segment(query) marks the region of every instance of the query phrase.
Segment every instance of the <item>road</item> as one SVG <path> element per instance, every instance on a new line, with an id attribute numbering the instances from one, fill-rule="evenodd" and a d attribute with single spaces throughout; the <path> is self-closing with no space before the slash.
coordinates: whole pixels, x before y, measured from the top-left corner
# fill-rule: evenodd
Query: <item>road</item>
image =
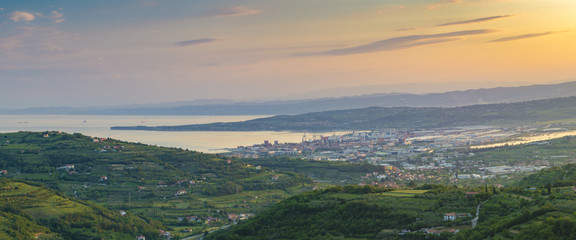
<path id="1" fill-rule="evenodd" d="M 204 234 L 199 234 L 197 235 L 196 235 L 184 238 L 181 240 L 202 240 L 204 236 Z M 227 226 L 223 226 L 218 229 L 212 230 L 208 232 L 211 233 L 218 230 L 223 229 L 229 228 L 232 225 L 225 225 Z"/>
<path id="2" fill-rule="evenodd" d="M 478 204 L 476 213 L 476 217 L 475 218 L 471 220 L 472 224 L 472 228 L 475 228 L 477 224 L 477 222 L 479 218 L 479 213 L 480 213 L 479 211 L 481 206 L 481 202 L 480 204 Z"/>

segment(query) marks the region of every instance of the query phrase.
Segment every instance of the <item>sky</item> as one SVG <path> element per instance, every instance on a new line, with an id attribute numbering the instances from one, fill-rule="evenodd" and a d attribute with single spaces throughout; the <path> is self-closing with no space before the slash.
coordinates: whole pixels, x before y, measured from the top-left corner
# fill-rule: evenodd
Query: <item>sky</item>
<path id="1" fill-rule="evenodd" d="M 67 0 L 5 0 L 0 2 L 0 108 L 48 107 L 55 106 L 100 106 L 214 99 L 256 100 L 277 99 L 314 92 L 366 88 L 395 90 L 393 86 L 411 86 L 404 91 L 422 92 L 431 91 L 432 86 L 455 86 L 473 88 L 477 86 L 541 84 L 576 80 L 576 0 L 296 0 L 284 1 L 256 0 L 109 0 L 89 1 Z"/>

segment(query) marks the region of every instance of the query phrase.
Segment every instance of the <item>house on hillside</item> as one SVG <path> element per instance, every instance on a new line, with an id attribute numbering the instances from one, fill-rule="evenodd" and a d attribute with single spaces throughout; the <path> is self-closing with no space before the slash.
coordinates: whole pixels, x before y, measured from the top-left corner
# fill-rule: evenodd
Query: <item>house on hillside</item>
<path id="1" fill-rule="evenodd" d="M 60 167 L 57 169 L 62 169 L 69 170 L 73 169 L 76 167 L 72 164 L 67 164 L 65 165 Z"/>
<path id="2" fill-rule="evenodd" d="M 142 235 L 138 236 L 137 235 L 136 240 L 146 240 L 146 237 Z"/>
<path id="3" fill-rule="evenodd" d="M 478 192 L 466 192 L 465 195 L 468 199 L 468 197 L 473 197 L 478 194 L 480 193 Z"/>
<path id="4" fill-rule="evenodd" d="M 187 191 L 185 190 L 178 190 L 175 194 L 175 196 L 178 196 L 187 194 Z"/>
<path id="5" fill-rule="evenodd" d="M 390 181 L 384 181 L 386 182 L 378 183 L 378 186 L 387 187 L 394 188 L 398 188 L 398 184 L 397 186 L 396 182 Z"/>
<path id="6" fill-rule="evenodd" d="M 164 238 L 166 239 L 170 239 L 172 238 L 171 233 L 163 230 L 160 230 L 159 232 L 159 236 Z"/>
<path id="7" fill-rule="evenodd" d="M 457 213 L 451 212 L 453 213 L 446 213 L 444 216 L 444 220 L 447 221 L 454 221 L 458 218 L 466 217 L 470 217 L 470 214 L 466 213 Z"/>
<path id="8" fill-rule="evenodd" d="M 95 142 L 103 142 L 107 140 L 107 138 L 93 138 L 92 141 Z"/>
<path id="9" fill-rule="evenodd" d="M 229 214 L 228 215 L 229 220 L 234 221 L 234 222 L 238 220 L 239 218 L 240 217 L 236 214 L 231 213 Z"/>

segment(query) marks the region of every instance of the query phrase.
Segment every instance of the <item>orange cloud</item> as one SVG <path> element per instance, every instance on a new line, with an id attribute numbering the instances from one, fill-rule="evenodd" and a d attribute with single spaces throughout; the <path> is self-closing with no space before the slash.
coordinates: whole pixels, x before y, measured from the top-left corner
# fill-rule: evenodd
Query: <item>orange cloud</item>
<path id="1" fill-rule="evenodd" d="M 453 25 L 470 24 L 474 23 L 490 21 L 499 19 L 504 18 L 511 17 L 514 15 L 503 15 L 499 16 L 495 16 L 480 18 L 473 19 L 469 20 L 453 22 L 446 23 L 438 25 L 439 26 L 449 26 Z"/>
<path id="2" fill-rule="evenodd" d="M 498 31 L 493 29 L 481 29 L 477 30 L 473 30 L 461 31 L 427 35 L 414 35 L 392 38 L 367 44 L 354 47 L 337 49 L 330 50 L 322 53 L 311 55 L 346 55 L 393 50 L 409 48 L 446 42 L 460 40 L 462 36 L 474 35 L 491 33 Z"/>
<path id="3" fill-rule="evenodd" d="M 557 33 L 562 33 L 560 32 L 555 32 L 551 31 L 549 32 L 539 33 L 527 34 L 514 36 L 502 38 L 490 41 L 487 42 L 490 43 L 499 42 L 503 42 L 519 40 L 530 38 L 539 37 Z"/>

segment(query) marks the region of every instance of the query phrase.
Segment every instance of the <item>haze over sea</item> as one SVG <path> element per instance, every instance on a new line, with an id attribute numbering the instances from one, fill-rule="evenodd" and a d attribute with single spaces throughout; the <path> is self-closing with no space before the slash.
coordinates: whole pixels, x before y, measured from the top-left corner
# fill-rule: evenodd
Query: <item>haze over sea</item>
<path id="1" fill-rule="evenodd" d="M 198 124 L 203 123 L 222 122 L 243 121 L 268 116 L 138 116 L 61 115 L 1 115 L 0 120 L 0 133 L 24 131 L 58 131 L 70 133 L 79 133 L 94 137 L 111 138 L 126 141 L 160 146 L 180 148 L 209 153 L 223 152 L 225 148 L 234 148 L 238 146 L 247 146 L 262 143 L 266 140 L 272 142 L 277 140 L 281 143 L 288 142 L 300 142 L 305 134 L 309 138 L 313 136 L 330 135 L 334 133 L 326 133 L 280 132 L 267 131 L 245 132 L 210 132 L 206 131 L 188 132 L 133 131 L 116 131 L 110 130 L 110 126 L 134 126 L 138 125 L 151 126 Z"/>

